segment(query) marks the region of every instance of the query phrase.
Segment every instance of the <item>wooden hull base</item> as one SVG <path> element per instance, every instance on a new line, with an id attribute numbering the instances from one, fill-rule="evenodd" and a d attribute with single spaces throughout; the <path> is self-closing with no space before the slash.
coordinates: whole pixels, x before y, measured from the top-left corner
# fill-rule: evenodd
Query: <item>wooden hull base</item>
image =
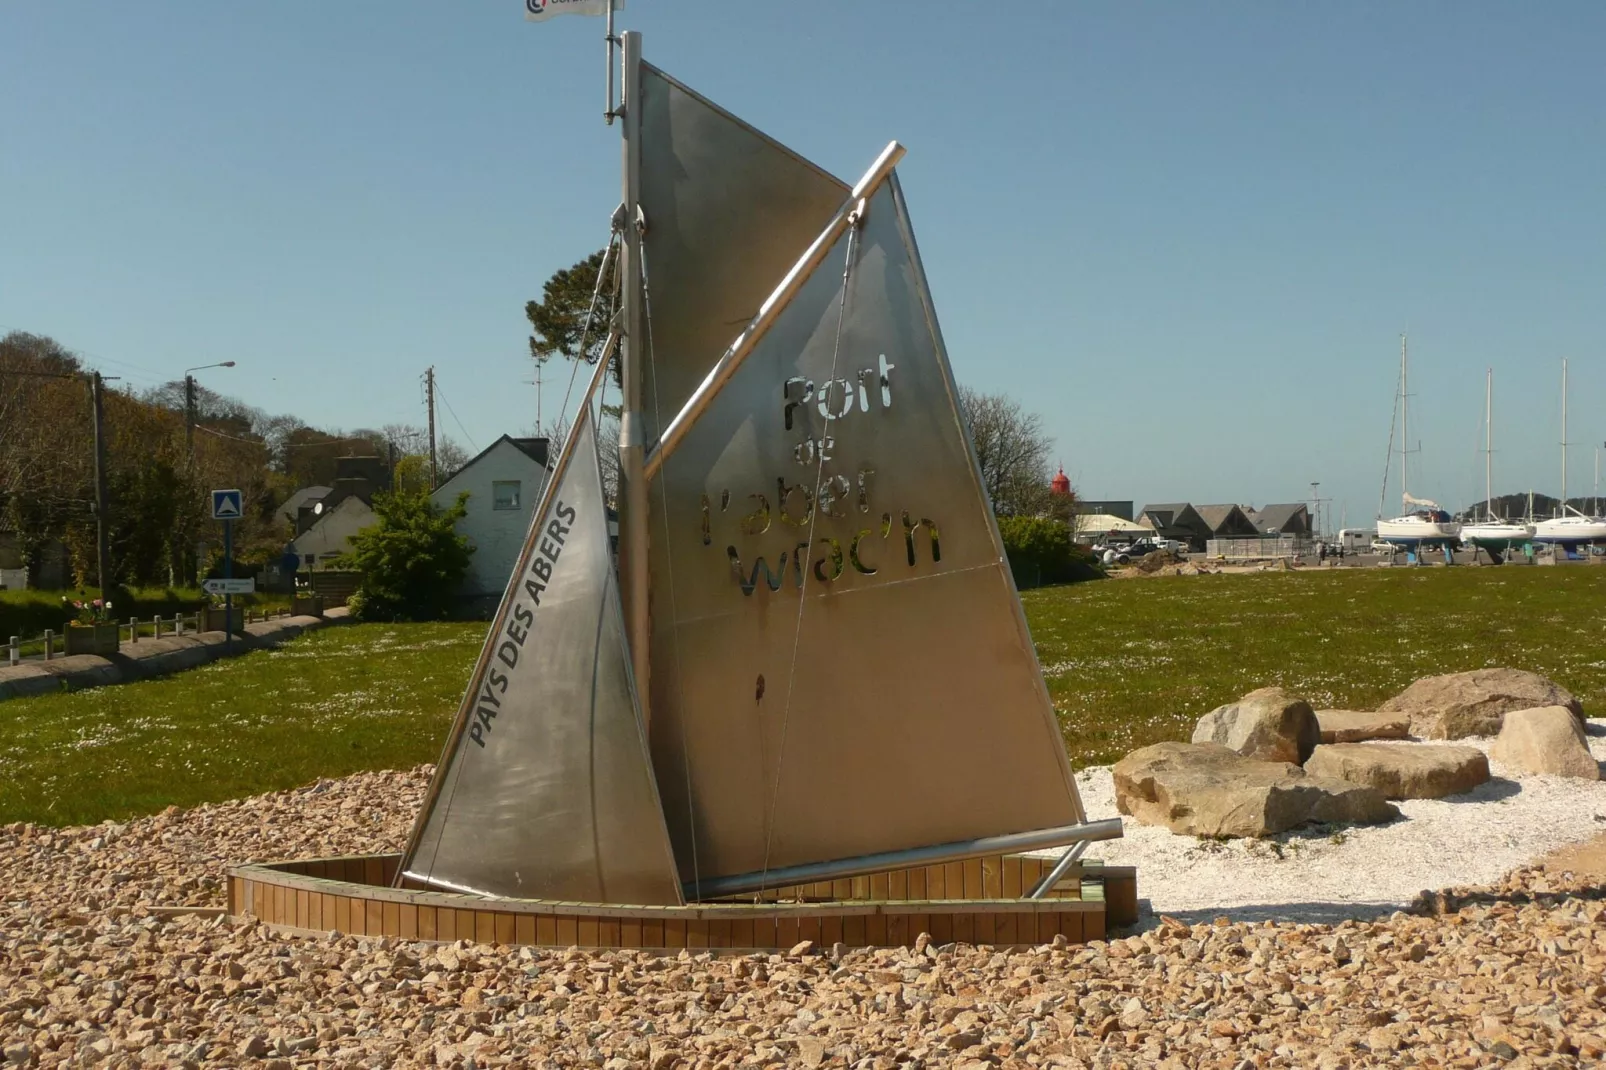
<path id="1" fill-rule="evenodd" d="M 762 901 L 693 903 L 682 907 L 632 906 L 481 897 L 389 887 L 401 856 L 386 854 L 239 866 L 228 871 L 229 913 L 287 930 L 444 942 L 464 940 L 488 944 L 679 951 L 785 951 L 803 940 L 854 947 L 910 945 L 922 931 L 938 943 L 1031 947 L 1061 936 L 1074 943 L 1106 938 L 1109 931 L 1138 920 L 1135 870 L 1089 863 L 1071 871 L 1045 899 L 1022 899 L 1053 861 L 1019 856 L 1001 856 L 884 873 L 781 892 Z"/>

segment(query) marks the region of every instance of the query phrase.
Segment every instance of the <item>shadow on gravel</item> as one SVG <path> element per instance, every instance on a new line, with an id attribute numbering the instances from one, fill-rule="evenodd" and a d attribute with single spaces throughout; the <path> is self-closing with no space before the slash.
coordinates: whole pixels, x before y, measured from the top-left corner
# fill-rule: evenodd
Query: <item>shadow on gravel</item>
<path id="1" fill-rule="evenodd" d="M 1224 916 L 1234 923 L 1258 924 L 1263 923 L 1336 925 L 1349 920 L 1366 922 L 1386 919 L 1396 912 L 1427 916 L 1452 914 L 1468 907 L 1497 905 L 1554 907 L 1569 899 L 1583 901 L 1606 901 L 1606 885 L 1551 892 L 1538 892 L 1521 889 L 1504 892 L 1470 892 L 1462 894 L 1441 891 L 1420 893 L 1411 903 L 1360 903 L 1304 902 L 1179 911 L 1165 914 L 1189 925 L 1208 924 Z M 1161 914 L 1154 911 L 1148 899 L 1139 901 L 1139 921 L 1112 934 L 1116 938 L 1143 934 L 1160 926 Z"/>

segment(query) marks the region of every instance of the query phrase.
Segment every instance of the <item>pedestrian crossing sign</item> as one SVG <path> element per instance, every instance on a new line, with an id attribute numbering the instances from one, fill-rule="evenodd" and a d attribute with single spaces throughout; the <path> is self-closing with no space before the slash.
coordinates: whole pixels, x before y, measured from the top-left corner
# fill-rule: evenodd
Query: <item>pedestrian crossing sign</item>
<path id="1" fill-rule="evenodd" d="M 243 495 L 239 489 L 212 490 L 212 517 L 216 520 L 237 520 L 242 518 L 243 512 Z"/>

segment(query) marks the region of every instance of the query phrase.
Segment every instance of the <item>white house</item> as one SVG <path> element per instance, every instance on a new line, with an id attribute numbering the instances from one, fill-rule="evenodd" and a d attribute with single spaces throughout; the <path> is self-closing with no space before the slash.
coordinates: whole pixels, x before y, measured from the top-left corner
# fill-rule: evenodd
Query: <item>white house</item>
<path id="1" fill-rule="evenodd" d="M 315 503 L 313 508 L 318 513 L 314 523 L 291 543 L 292 551 L 300 557 L 301 566 L 308 569 L 320 564 L 327 565 L 329 561 L 350 549 L 349 538 L 360 530 L 375 523 L 375 514 L 370 505 L 357 495 L 351 495 L 326 508 L 322 502 Z"/>
<path id="2" fill-rule="evenodd" d="M 530 525 L 534 511 L 550 473 L 549 442 L 544 438 L 515 438 L 504 435 L 459 469 L 433 493 L 432 500 L 440 507 L 450 507 L 461 492 L 469 492 L 465 516 L 457 522 L 457 529 L 475 548 L 460 594 L 474 600 L 497 600 L 503 594 Z"/>

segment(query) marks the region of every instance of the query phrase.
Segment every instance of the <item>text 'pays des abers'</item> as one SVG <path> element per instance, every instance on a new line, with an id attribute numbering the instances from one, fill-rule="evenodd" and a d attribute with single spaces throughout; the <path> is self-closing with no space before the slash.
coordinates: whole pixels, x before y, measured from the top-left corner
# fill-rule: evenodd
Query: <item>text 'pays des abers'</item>
<path id="1" fill-rule="evenodd" d="M 914 517 L 907 510 L 875 512 L 875 468 L 861 464 L 853 474 L 833 470 L 834 430 L 839 421 L 887 414 L 893 403 L 892 371 L 897 367 L 882 353 L 876 366 L 863 368 L 852 378 L 832 378 L 819 386 L 804 377 L 788 378 L 779 389 L 785 430 L 805 435 L 792 449 L 797 469 L 791 482 L 784 473 L 776 478 L 773 493 L 769 488 L 734 498 L 730 490 L 721 490 L 716 503 L 706 492 L 701 498 L 701 540 L 706 547 L 723 541 L 733 577 L 746 595 L 754 594 L 761 578 L 770 591 L 778 591 L 789 580 L 801 590 L 806 564 L 817 582 L 832 583 L 852 576 L 871 576 L 897 563 L 912 568 L 920 562 L 917 535 L 924 528 L 932 562 L 942 560 L 937 524 L 929 517 Z M 776 534 L 788 538 L 773 567 L 762 553 L 747 562 L 731 537 L 761 538 L 773 547 Z M 823 417 L 825 429 L 817 438 L 808 432 L 812 413 Z M 868 526 L 855 528 L 834 521 L 857 521 Z M 815 523 L 812 544 L 808 536 L 811 522 Z M 812 490 L 818 473 L 818 495 Z"/>
<path id="2" fill-rule="evenodd" d="M 560 499 L 556 503 L 550 520 L 537 539 L 529 564 L 504 624 L 503 636 L 490 663 L 475 702 L 474 718 L 467 730 L 471 740 L 483 748 L 493 720 L 499 712 L 510 681 L 508 673 L 515 669 L 535 618 L 535 612 L 558 564 L 568 534 L 573 530 L 577 516 L 575 507 Z"/>

